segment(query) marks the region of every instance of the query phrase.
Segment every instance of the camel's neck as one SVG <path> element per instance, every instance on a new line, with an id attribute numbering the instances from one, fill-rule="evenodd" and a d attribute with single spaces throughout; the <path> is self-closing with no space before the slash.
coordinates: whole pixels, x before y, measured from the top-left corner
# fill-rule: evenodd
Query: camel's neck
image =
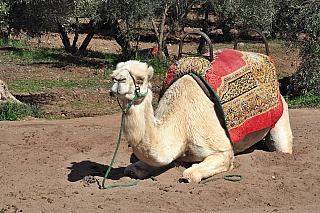
<path id="1" fill-rule="evenodd" d="M 145 158 L 148 154 L 147 153 L 151 152 L 151 149 L 157 141 L 158 137 L 156 135 L 156 122 L 154 116 L 154 112 L 152 104 L 152 92 L 149 90 L 148 94 L 141 103 L 137 104 L 133 104 L 130 108 L 125 118 L 124 133 L 128 141 L 136 155 L 142 160 L 141 158 Z M 140 156 L 139 152 L 144 152 L 143 155 L 145 156 Z"/>

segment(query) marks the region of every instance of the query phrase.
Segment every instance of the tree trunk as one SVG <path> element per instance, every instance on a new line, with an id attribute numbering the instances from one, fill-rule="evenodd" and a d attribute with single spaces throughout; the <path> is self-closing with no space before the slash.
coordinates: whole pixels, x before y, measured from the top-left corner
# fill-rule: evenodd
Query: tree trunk
<path id="1" fill-rule="evenodd" d="M 130 45 L 130 41 L 122 36 L 120 35 L 122 34 L 118 23 L 116 22 L 112 22 L 114 23 L 107 23 L 106 26 L 107 27 L 111 29 L 112 33 L 112 35 L 116 41 L 120 46 L 122 50 L 122 55 L 123 55 L 125 59 L 130 59 L 133 53 L 133 52 Z"/>
<path id="2" fill-rule="evenodd" d="M 95 34 L 95 29 L 92 29 L 87 35 L 85 39 L 79 49 L 79 53 L 82 55 L 86 55 L 85 52 L 91 40 Z"/>
<path id="3" fill-rule="evenodd" d="M 209 12 L 210 11 L 206 10 L 203 12 L 205 13 L 204 16 L 202 29 L 203 32 L 208 35 L 209 34 L 208 29 L 208 22 Z M 208 51 L 205 45 L 206 45 L 206 42 L 204 38 L 202 37 L 201 36 L 200 41 L 198 48 L 198 52 L 199 54 L 203 54 L 207 52 L 208 52 Z M 205 8 L 206 8 L 206 5 L 201 5 Z"/>
<path id="4" fill-rule="evenodd" d="M 92 23 L 92 21 L 90 21 L 91 26 L 90 31 L 87 35 L 79 49 L 79 53 L 82 55 L 86 55 L 85 53 L 88 46 L 90 42 L 95 34 L 96 30 L 96 25 L 95 27 Z"/>
<path id="5" fill-rule="evenodd" d="M 5 44 L 7 44 L 9 39 L 9 37 L 8 33 L 2 32 L 0 32 L 0 37 Z"/>
<path id="6" fill-rule="evenodd" d="M 164 27 L 165 29 L 165 23 L 167 16 L 167 14 L 169 7 L 167 4 L 163 12 L 161 22 L 159 26 L 159 29 L 156 25 L 155 21 L 153 20 L 152 22 L 153 26 L 153 30 L 155 34 L 156 38 L 158 42 L 158 50 L 160 53 L 163 52 L 164 52 L 165 56 L 168 57 L 169 57 L 169 54 L 166 43 L 167 36 L 170 34 L 168 32 L 165 36 Z M 159 55 L 161 54 L 157 54 Z"/>
<path id="7" fill-rule="evenodd" d="M 60 24 L 59 23 L 58 29 L 60 36 L 61 39 L 64 46 L 66 52 L 73 54 L 77 53 L 76 52 L 76 49 L 71 46 L 69 37 L 68 36 L 67 31 L 66 33 L 62 25 Z"/>
<path id="8" fill-rule="evenodd" d="M 9 91 L 7 86 L 1 79 L 0 82 L 0 103 L 2 103 L 10 101 L 18 103 L 22 103 L 14 97 Z"/>

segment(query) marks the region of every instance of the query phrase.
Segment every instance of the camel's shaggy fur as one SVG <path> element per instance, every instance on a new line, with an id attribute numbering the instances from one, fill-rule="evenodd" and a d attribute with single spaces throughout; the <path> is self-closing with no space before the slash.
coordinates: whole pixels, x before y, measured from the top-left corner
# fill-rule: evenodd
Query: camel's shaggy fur
<path id="1" fill-rule="evenodd" d="M 232 169 L 233 165 L 234 153 L 243 151 L 254 144 L 265 138 L 268 148 L 273 151 L 279 151 L 287 153 L 292 153 L 292 134 L 289 121 L 288 109 L 284 99 L 282 98 L 284 109 L 284 113 L 273 129 L 267 128 L 248 135 L 242 141 L 238 142 L 234 145 L 229 140 L 225 131 L 219 122 L 220 115 L 216 112 L 212 102 L 208 98 L 193 78 L 187 75 L 179 79 L 169 87 L 160 101 L 155 114 L 152 105 L 152 92 L 150 88 L 150 81 L 153 75 L 153 68 L 144 63 L 134 60 L 119 63 L 112 75 L 114 83 L 111 90 L 119 99 L 124 109 L 126 108 L 135 95 L 134 77 L 136 85 L 140 88 L 140 93 L 148 92 L 147 97 L 138 97 L 133 104 L 125 116 L 124 133 L 135 154 L 140 161 L 130 165 L 125 170 L 125 174 L 137 178 L 141 179 L 149 177 L 151 169 L 167 165 L 175 161 L 191 162 L 193 165 L 184 171 L 181 180 L 191 182 L 198 182 L 215 174 Z"/>

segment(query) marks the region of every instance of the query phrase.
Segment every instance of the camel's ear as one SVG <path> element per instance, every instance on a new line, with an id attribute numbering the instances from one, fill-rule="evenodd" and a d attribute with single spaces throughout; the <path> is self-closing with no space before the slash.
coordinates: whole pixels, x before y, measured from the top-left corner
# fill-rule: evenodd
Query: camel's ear
<path id="1" fill-rule="evenodd" d="M 153 74 L 154 70 L 152 66 L 150 66 L 147 68 L 147 72 L 148 80 L 150 80 L 153 76 Z"/>

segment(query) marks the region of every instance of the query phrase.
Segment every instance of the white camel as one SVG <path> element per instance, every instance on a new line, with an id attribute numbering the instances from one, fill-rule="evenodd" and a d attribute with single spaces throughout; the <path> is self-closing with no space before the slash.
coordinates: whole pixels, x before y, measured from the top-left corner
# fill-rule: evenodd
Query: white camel
<path id="1" fill-rule="evenodd" d="M 191 76 L 187 75 L 179 79 L 168 88 L 160 101 L 154 114 L 152 103 L 152 94 L 150 81 L 153 76 L 153 68 L 142 62 L 132 60 L 119 63 L 112 75 L 113 83 L 111 91 L 119 99 L 123 109 L 132 104 L 126 113 L 123 132 L 134 153 L 140 161 L 127 166 L 125 170 L 125 175 L 140 179 L 151 177 L 150 171 L 157 167 L 161 167 L 170 164 L 175 161 L 189 162 L 193 165 L 184 171 L 180 180 L 184 182 L 199 182 L 218 173 L 225 172 L 233 168 L 234 154 L 241 152 L 265 138 L 266 144 L 271 151 L 278 151 L 286 153 L 292 153 L 292 134 L 289 121 L 288 109 L 287 105 L 282 97 L 284 112 L 273 128 L 266 128 L 248 135 L 234 146 L 229 139 L 224 128 L 220 124 L 219 119 L 222 115 L 215 110 L 212 103 L 197 83 Z"/>

